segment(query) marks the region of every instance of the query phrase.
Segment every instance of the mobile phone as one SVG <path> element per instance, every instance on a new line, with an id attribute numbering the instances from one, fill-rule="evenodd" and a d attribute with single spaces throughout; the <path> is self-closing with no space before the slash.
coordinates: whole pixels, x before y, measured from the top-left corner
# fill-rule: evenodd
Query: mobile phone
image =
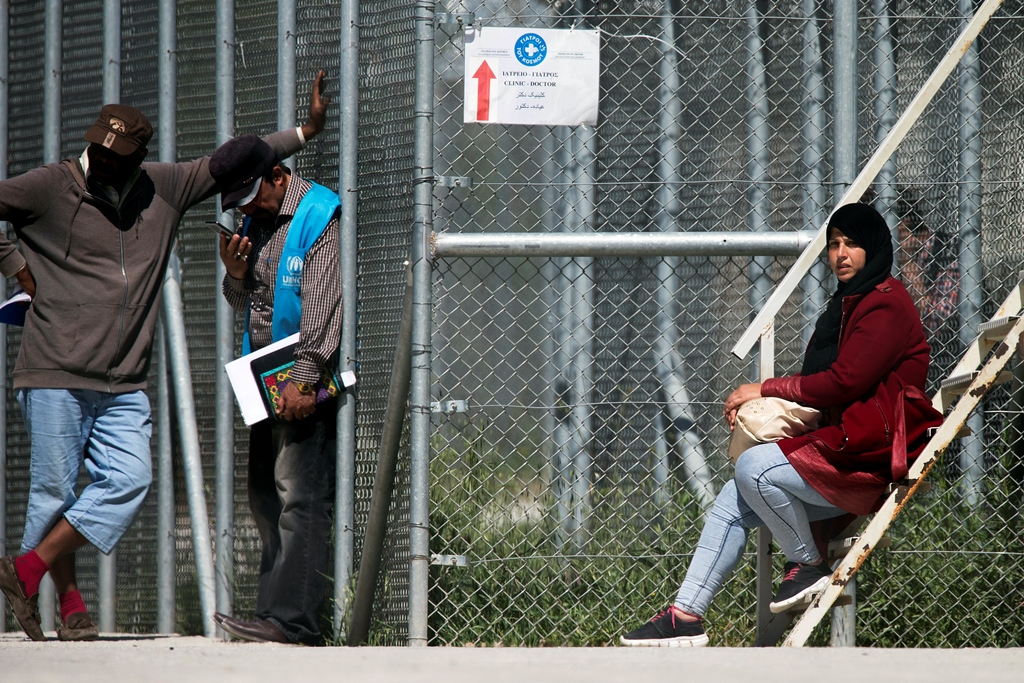
<path id="1" fill-rule="evenodd" d="M 218 234 L 229 238 L 235 235 L 235 231 L 234 230 L 225 226 L 217 221 L 206 221 L 205 225 Z"/>

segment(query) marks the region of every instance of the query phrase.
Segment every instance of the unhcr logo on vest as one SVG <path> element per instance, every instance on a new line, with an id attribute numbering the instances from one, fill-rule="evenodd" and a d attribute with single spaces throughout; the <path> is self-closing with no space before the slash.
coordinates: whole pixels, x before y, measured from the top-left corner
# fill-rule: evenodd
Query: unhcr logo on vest
<path id="1" fill-rule="evenodd" d="M 304 263 L 303 259 L 297 255 L 293 255 L 286 260 L 287 273 L 282 276 L 282 283 L 286 286 L 296 287 L 300 285 L 302 272 Z"/>

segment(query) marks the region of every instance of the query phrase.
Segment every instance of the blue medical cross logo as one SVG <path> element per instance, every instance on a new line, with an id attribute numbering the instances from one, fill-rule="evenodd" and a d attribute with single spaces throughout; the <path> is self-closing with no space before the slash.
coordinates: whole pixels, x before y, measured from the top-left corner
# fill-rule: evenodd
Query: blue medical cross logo
<path id="1" fill-rule="evenodd" d="M 547 46 L 545 41 L 536 33 L 526 33 L 519 37 L 515 44 L 514 53 L 518 61 L 526 66 L 535 66 L 541 63 L 545 58 L 547 54 Z"/>

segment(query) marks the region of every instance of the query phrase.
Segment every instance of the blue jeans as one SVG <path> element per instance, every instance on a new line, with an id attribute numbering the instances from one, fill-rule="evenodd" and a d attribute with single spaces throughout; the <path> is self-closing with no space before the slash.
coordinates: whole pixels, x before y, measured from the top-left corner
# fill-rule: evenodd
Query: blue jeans
<path id="1" fill-rule="evenodd" d="M 22 553 L 36 548 L 62 516 L 91 543 L 107 555 L 138 515 L 152 479 L 150 444 L 152 428 L 149 400 L 143 391 L 115 394 L 86 390 L 40 389 L 20 389 L 17 396 L 31 442 L 30 485 Z M 76 496 L 75 490 L 82 464 L 91 482 Z"/>
<path id="2" fill-rule="evenodd" d="M 680 609 L 698 615 L 703 615 L 714 596 L 738 564 L 745 549 L 749 530 L 758 526 L 767 526 L 789 561 L 815 564 L 820 558 L 808 522 L 840 516 L 846 512 L 832 505 L 799 475 L 775 443 L 757 445 L 742 453 L 737 461 L 734 478 L 723 487 L 706 519 L 698 544 L 675 602 Z"/>
<path id="3" fill-rule="evenodd" d="M 249 454 L 249 496 L 251 509 L 262 540 L 262 551 L 255 616 L 273 622 L 293 643 L 318 644 L 322 639 L 319 622 L 327 591 L 332 537 L 336 463 L 336 401 L 332 400 L 318 405 L 313 417 L 294 421 L 263 420 L 251 427 Z"/>

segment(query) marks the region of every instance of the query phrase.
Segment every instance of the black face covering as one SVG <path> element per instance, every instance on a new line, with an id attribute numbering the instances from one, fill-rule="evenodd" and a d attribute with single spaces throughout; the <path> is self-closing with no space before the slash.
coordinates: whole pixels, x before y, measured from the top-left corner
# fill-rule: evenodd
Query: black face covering
<path id="1" fill-rule="evenodd" d="M 834 228 L 851 239 L 866 251 L 865 267 L 846 283 L 840 282 L 823 313 L 815 323 L 815 332 L 806 353 L 801 371 L 804 376 L 827 370 L 837 358 L 842 311 L 843 297 L 868 293 L 889 276 L 893 262 L 893 251 L 890 231 L 883 218 L 874 208 L 866 204 L 849 204 L 841 207 L 831 216 L 828 227 L 830 237 Z"/>

